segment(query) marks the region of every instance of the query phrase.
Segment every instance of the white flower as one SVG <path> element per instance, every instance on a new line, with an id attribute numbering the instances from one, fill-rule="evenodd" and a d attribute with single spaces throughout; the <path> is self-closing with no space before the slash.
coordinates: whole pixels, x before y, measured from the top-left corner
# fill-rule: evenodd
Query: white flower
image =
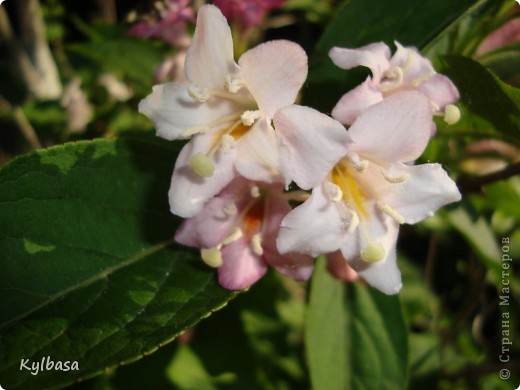
<path id="1" fill-rule="evenodd" d="M 202 209 L 205 202 L 223 189 L 238 173 L 251 180 L 273 182 L 280 181 L 276 135 L 270 122 L 276 111 L 293 103 L 307 75 L 307 57 L 300 45 L 287 41 L 273 41 L 262 44 L 244 53 L 236 64 L 233 58 L 233 46 L 230 28 L 219 9 L 212 5 L 206 5 L 200 8 L 195 33 L 185 61 L 187 83 L 171 83 L 155 86 L 152 93 L 140 103 L 139 110 L 153 120 L 158 135 L 169 140 L 193 137 L 180 153 L 174 171 L 170 196 L 170 205 L 173 213 L 185 217 L 195 216 Z"/>

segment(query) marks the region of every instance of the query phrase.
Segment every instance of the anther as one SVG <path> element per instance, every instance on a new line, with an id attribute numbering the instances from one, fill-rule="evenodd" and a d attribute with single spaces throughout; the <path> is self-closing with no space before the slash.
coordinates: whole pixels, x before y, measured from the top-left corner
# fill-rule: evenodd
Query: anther
<path id="1" fill-rule="evenodd" d="M 383 92 L 390 91 L 400 86 L 404 80 L 404 76 L 402 68 L 396 67 L 389 70 L 385 71 L 383 75 L 385 79 L 380 84 L 380 88 Z"/>
<path id="2" fill-rule="evenodd" d="M 253 125 L 254 122 L 261 117 L 261 115 L 260 111 L 256 110 L 254 111 L 245 111 L 241 116 L 241 120 L 244 125 L 249 126 Z"/>
<path id="3" fill-rule="evenodd" d="M 368 166 L 369 162 L 366 160 L 361 160 L 358 154 L 354 153 L 351 157 L 351 160 L 354 166 L 354 168 L 357 172 L 362 173 L 365 171 Z"/>
<path id="4" fill-rule="evenodd" d="M 325 190 L 330 199 L 334 202 L 337 203 L 341 201 L 343 197 L 343 194 L 339 186 L 333 183 L 329 182 L 325 183 Z"/>
<path id="5" fill-rule="evenodd" d="M 405 173 L 401 175 L 392 175 L 388 172 L 384 170 L 381 170 L 381 173 L 386 181 L 390 183 L 400 183 L 404 182 L 409 179 L 409 174 Z"/>
<path id="6" fill-rule="evenodd" d="M 251 240 L 251 247 L 254 253 L 260 256 L 263 255 L 264 252 L 262 246 L 262 238 L 260 233 L 254 234 Z"/>
<path id="7" fill-rule="evenodd" d="M 190 96 L 195 100 L 201 103 L 205 102 L 209 99 L 211 95 L 209 90 L 205 88 L 199 87 L 195 85 L 190 85 L 187 90 Z"/>
<path id="8" fill-rule="evenodd" d="M 213 248 L 205 249 L 201 249 L 200 253 L 201 253 L 202 260 L 209 266 L 215 268 L 216 268 L 220 267 L 223 263 L 222 256 L 222 254 L 219 247 L 215 247 Z"/>
<path id="9" fill-rule="evenodd" d="M 231 217 L 237 214 L 238 210 L 236 204 L 233 202 L 229 202 L 231 203 L 226 204 L 223 209 L 224 214 L 228 217 Z"/>
<path id="10" fill-rule="evenodd" d="M 230 135 L 228 134 L 224 134 L 221 138 L 221 145 L 220 145 L 222 150 L 225 154 L 229 154 L 230 153 L 232 148 L 234 148 L 236 143 L 234 138 Z"/>
<path id="11" fill-rule="evenodd" d="M 199 176 L 204 177 L 209 177 L 213 176 L 214 170 L 214 166 L 210 158 L 205 155 L 201 153 L 195 153 L 190 157 L 188 162 L 193 171 Z"/>
<path id="12" fill-rule="evenodd" d="M 236 241 L 241 238 L 243 237 L 243 233 L 241 229 L 238 227 L 237 227 L 222 241 L 222 245 L 226 245 Z"/>
<path id="13" fill-rule="evenodd" d="M 460 117 L 461 117 L 461 113 L 458 107 L 454 105 L 450 104 L 445 107 L 445 111 L 444 120 L 447 124 L 452 125 L 459 121 Z"/>
<path id="14" fill-rule="evenodd" d="M 236 93 L 242 88 L 242 84 L 240 80 L 236 79 L 232 79 L 230 75 L 226 75 L 225 80 L 225 86 L 228 91 L 232 93 Z"/>
<path id="15" fill-rule="evenodd" d="M 384 203 L 380 201 L 379 200 L 376 204 L 376 205 L 379 209 L 391 217 L 397 222 L 402 225 L 405 221 L 405 218 L 400 214 L 389 206 L 389 205 Z"/>
<path id="16" fill-rule="evenodd" d="M 384 248 L 382 244 L 378 242 L 370 242 L 365 248 L 361 250 L 360 254 L 362 260 L 366 262 L 373 263 L 378 262 L 384 259 L 386 253 Z"/>
<path id="17" fill-rule="evenodd" d="M 181 133 L 180 136 L 182 138 L 188 138 L 196 134 L 206 132 L 210 130 L 210 127 L 207 125 L 197 125 L 188 128 Z"/>
<path id="18" fill-rule="evenodd" d="M 254 198 L 256 198 L 260 197 L 260 191 L 258 186 L 255 185 L 250 188 L 250 195 Z"/>

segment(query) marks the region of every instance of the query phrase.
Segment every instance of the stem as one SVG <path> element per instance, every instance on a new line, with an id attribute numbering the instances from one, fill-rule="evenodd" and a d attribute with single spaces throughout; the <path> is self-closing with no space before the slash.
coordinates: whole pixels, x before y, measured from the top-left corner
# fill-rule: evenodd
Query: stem
<path id="1" fill-rule="evenodd" d="M 33 150 L 40 149 L 42 146 L 36 133 L 34 129 L 28 120 L 20 106 L 13 107 L 4 97 L 0 96 L 0 106 L 4 106 L 12 111 L 12 115 L 22 134 L 29 144 Z"/>
<path id="2" fill-rule="evenodd" d="M 0 38 L 4 41 L 17 70 L 20 74 L 27 89 L 35 96 L 40 99 L 56 99 L 61 95 L 62 87 L 55 62 L 52 57 L 46 38 L 45 25 L 38 0 L 17 0 L 20 27 L 21 35 L 19 39 L 15 36 L 4 7 L 0 7 Z"/>
<path id="3" fill-rule="evenodd" d="M 481 176 L 469 179 L 462 179 L 458 181 L 458 187 L 461 193 L 466 194 L 466 193 L 479 192 L 481 191 L 483 186 L 494 182 L 507 179 L 515 175 L 520 174 L 520 162 L 516 162 L 499 171 L 488 174 Z"/>

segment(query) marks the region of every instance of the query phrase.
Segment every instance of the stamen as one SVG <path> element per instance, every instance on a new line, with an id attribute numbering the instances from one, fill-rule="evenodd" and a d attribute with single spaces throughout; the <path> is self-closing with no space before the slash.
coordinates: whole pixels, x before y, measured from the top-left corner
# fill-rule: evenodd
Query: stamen
<path id="1" fill-rule="evenodd" d="M 241 229 L 238 227 L 237 227 L 223 240 L 222 245 L 226 245 L 236 241 L 241 238 L 243 237 L 243 233 Z"/>
<path id="2" fill-rule="evenodd" d="M 211 96 L 211 94 L 209 90 L 205 88 L 194 85 L 190 85 L 187 90 L 190 96 L 195 100 L 201 103 L 203 103 L 207 101 Z"/>
<path id="3" fill-rule="evenodd" d="M 201 253 L 202 260 L 209 266 L 215 268 L 216 268 L 220 267 L 223 263 L 222 256 L 222 254 L 219 247 L 215 247 L 213 248 L 205 249 L 201 249 L 200 253 Z"/>
<path id="4" fill-rule="evenodd" d="M 411 86 L 415 88 L 419 86 L 423 83 L 430 79 L 436 75 L 436 72 L 432 70 L 424 74 L 411 82 Z"/>
<path id="5" fill-rule="evenodd" d="M 393 209 L 387 204 L 384 203 L 380 201 L 376 201 L 376 206 L 382 211 L 391 217 L 397 222 L 402 225 L 405 221 L 405 217 L 400 214 Z"/>
<path id="6" fill-rule="evenodd" d="M 238 210 L 236 204 L 233 202 L 231 202 L 224 206 L 223 211 L 226 216 L 231 217 L 235 215 L 236 215 Z"/>
<path id="7" fill-rule="evenodd" d="M 361 250 L 360 254 L 363 261 L 371 263 L 377 262 L 383 260 L 385 256 L 385 250 L 382 244 L 378 242 L 370 242 L 365 248 Z"/>
<path id="8" fill-rule="evenodd" d="M 183 131 L 180 135 L 181 138 L 188 138 L 196 134 L 206 132 L 210 130 L 210 127 L 207 125 L 198 125 L 190 127 L 189 128 Z"/>
<path id="9" fill-rule="evenodd" d="M 240 79 L 232 79 L 230 75 L 226 75 L 225 80 L 225 86 L 228 91 L 234 94 L 238 92 L 242 87 L 243 85 Z"/>
<path id="10" fill-rule="evenodd" d="M 386 181 L 390 183 L 400 183 L 404 182 L 409 179 L 409 174 L 405 173 L 401 175 L 392 175 L 388 172 L 382 169 L 381 168 L 381 173 Z"/>
<path id="11" fill-rule="evenodd" d="M 359 214 L 354 211 L 351 210 L 351 218 L 347 232 L 349 233 L 353 233 L 360 223 L 360 220 L 358 215 Z"/>
<path id="12" fill-rule="evenodd" d="M 338 185 L 335 184 L 330 182 L 326 182 L 324 187 L 326 192 L 329 197 L 333 202 L 337 203 L 341 201 L 343 197 L 343 193 Z"/>
<path id="13" fill-rule="evenodd" d="M 390 91 L 400 86 L 404 80 L 404 76 L 402 68 L 396 67 L 385 71 L 383 75 L 385 79 L 380 83 L 380 87 L 381 91 L 385 92 Z"/>
<path id="14" fill-rule="evenodd" d="M 228 134 L 224 134 L 221 138 L 221 144 L 220 146 L 222 150 L 225 154 L 229 154 L 230 153 L 232 148 L 234 148 L 236 144 L 235 140 L 232 136 Z"/>
<path id="15" fill-rule="evenodd" d="M 260 191 L 258 186 L 255 185 L 250 188 L 250 195 L 254 198 L 256 198 L 260 197 Z"/>
<path id="16" fill-rule="evenodd" d="M 354 168 L 357 172 L 362 173 L 365 171 L 369 164 L 368 160 L 361 160 L 358 154 L 354 152 L 350 158 L 354 165 Z"/>
<path id="17" fill-rule="evenodd" d="M 255 233 L 257 234 L 254 234 L 251 240 L 251 246 L 254 253 L 260 256 L 263 255 L 264 252 L 262 246 L 262 237 L 260 233 Z"/>
<path id="18" fill-rule="evenodd" d="M 261 113 L 258 109 L 254 111 L 245 111 L 241 116 L 242 123 L 247 126 L 252 126 L 255 121 L 261 117 Z"/>
<path id="19" fill-rule="evenodd" d="M 454 105 L 450 104 L 445 107 L 445 111 L 444 120 L 447 124 L 452 125 L 459 121 L 461 116 L 461 113 L 458 107 Z"/>
<path id="20" fill-rule="evenodd" d="M 199 176 L 204 177 L 209 177 L 213 176 L 214 170 L 214 166 L 210 158 L 205 155 L 201 153 L 195 153 L 190 157 L 188 162 L 193 171 Z"/>

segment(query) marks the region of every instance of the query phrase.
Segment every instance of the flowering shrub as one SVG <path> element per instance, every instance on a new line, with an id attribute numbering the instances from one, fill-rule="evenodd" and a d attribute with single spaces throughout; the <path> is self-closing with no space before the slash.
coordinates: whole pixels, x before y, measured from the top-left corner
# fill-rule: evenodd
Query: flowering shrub
<path id="1" fill-rule="evenodd" d="M 76 2 L 8 0 L 0 3 L 0 233 L 0 388 L 58 388 L 79 386 L 84 388 L 269 389 L 365 389 L 369 388 L 510 389 L 519 384 L 517 332 L 520 284 L 518 279 L 520 174 L 518 46 L 518 6 L 514 1 L 454 1 L 299 0 Z"/>

